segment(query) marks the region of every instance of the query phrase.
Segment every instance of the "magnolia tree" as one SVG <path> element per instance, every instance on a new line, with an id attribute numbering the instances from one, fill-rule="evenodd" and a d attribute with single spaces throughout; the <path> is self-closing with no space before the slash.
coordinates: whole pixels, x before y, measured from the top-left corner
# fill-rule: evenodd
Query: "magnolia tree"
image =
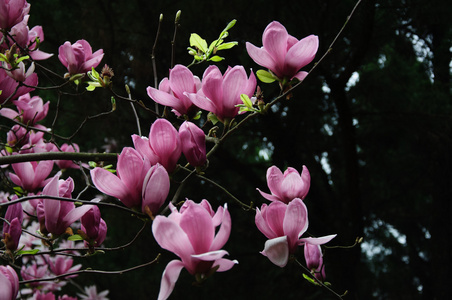
<path id="1" fill-rule="evenodd" d="M 211 178 L 209 172 L 209 159 L 218 147 L 252 118 L 265 114 L 274 104 L 291 97 L 291 91 L 305 79 L 309 72 L 302 70 L 315 59 L 319 42 L 317 36 L 311 35 L 300 39 L 290 35 L 281 23 L 273 20 L 262 33 L 262 45 L 245 44 L 247 53 L 262 69 L 255 73 L 245 66 L 233 66 L 221 71 L 214 63 L 223 60 L 217 53 L 236 46 L 238 42 L 224 42 L 236 20 L 230 22 L 215 41 L 209 44 L 197 34 L 191 34 L 189 52 L 194 62 L 188 66 L 178 64 L 171 66 L 168 77 L 161 80 L 158 86 L 147 88 L 148 101 L 134 100 L 127 86 L 123 95 L 113 89 L 113 70 L 106 64 L 100 68 L 104 53 L 102 49 L 94 51 L 87 40 L 66 41 L 58 48 L 58 59 L 67 70 L 66 74 L 58 74 L 43 67 L 52 54 L 39 50 L 44 38 L 42 26 L 28 27 L 30 5 L 24 0 L 0 0 L 0 98 L 2 118 L 11 120 L 14 125 L 6 130 L 5 139 L 1 141 L 1 173 L 4 191 L 0 191 L 1 234 L 0 299 L 107 299 L 109 291 L 97 291 L 96 285 L 83 287 L 76 295 L 66 295 L 65 286 L 81 273 L 118 274 L 155 264 L 162 254 L 156 252 L 154 260 L 126 270 L 93 270 L 82 264 L 74 265 L 74 257 L 93 255 L 117 250 L 126 251 L 128 245 L 113 247 L 107 243 L 109 226 L 102 217 L 102 208 L 112 207 L 143 221 L 144 227 L 150 226 L 156 243 L 163 249 L 160 253 L 173 252 L 178 258 L 168 263 L 161 277 L 158 299 L 167 299 L 174 289 L 183 268 L 199 283 L 216 273 L 240 267 L 227 246 L 234 218 L 227 206 L 236 205 L 245 208 L 249 217 L 255 219 L 255 231 L 259 231 L 269 240 L 254 252 L 281 269 L 292 261 L 298 265 L 306 280 L 342 298 L 325 283 L 324 246 L 337 235 L 315 237 L 308 234 L 308 210 L 303 200 L 307 197 L 310 186 L 309 165 L 300 170 L 290 167 L 282 171 L 279 166 L 269 166 L 266 174 L 268 189 L 257 189 L 256 196 L 266 202 L 259 208 L 239 200 Z M 90 153 L 76 144 L 77 134 L 67 137 L 59 136 L 57 127 L 48 128 L 38 123 L 48 117 L 49 104 L 36 94 L 41 89 L 60 91 L 68 86 L 75 86 L 81 95 L 102 88 L 112 93 L 112 113 L 117 101 L 127 101 L 156 117 L 147 135 L 130 133 L 133 147 L 125 147 L 118 153 Z M 184 197 L 184 183 L 191 177 L 211 182 L 227 194 L 232 202 L 214 206 L 208 199 L 189 200 Z M 270 100 L 264 98 L 258 80 L 264 84 L 278 84 L 281 92 Z M 36 71 L 39 67 L 59 85 L 40 87 Z M 84 177 L 86 182 L 77 182 L 67 175 L 66 169 L 77 169 Z M 206 64 L 206 69 L 200 78 L 189 68 L 195 64 Z M 103 196 L 93 199 L 83 199 L 84 192 L 95 189 Z M 159 113 L 162 107 L 169 108 L 174 115 L 166 111 Z M 141 232 L 130 234 L 134 240 Z M 90 126 L 86 119 L 80 126 Z M 115 161 L 107 166 L 103 161 Z M 181 16 L 178 11 L 176 25 Z"/>

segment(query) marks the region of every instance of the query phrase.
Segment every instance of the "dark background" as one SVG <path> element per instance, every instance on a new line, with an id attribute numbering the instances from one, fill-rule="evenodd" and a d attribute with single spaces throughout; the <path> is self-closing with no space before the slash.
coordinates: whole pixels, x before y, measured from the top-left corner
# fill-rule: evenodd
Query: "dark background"
<path id="1" fill-rule="evenodd" d="M 221 184 L 242 201 L 260 206 L 265 201 L 254 188 L 268 191 L 264 172 L 273 164 L 284 170 L 289 165 L 299 170 L 306 164 L 312 175 L 311 189 L 305 201 L 309 211 L 309 233 L 317 236 L 338 233 L 329 246 L 351 246 L 357 237 L 365 237 L 362 245 L 351 248 L 325 249 L 327 279 L 337 293 L 349 292 L 343 299 L 446 299 L 451 293 L 451 153 L 451 21 L 452 9 L 448 1 L 432 0 L 363 0 L 326 58 L 293 94 L 293 98 L 280 104 L 265 116 L 256 118 L 227 141 L 211 160 L 205 175 Z M 57 58 L 57 48 L 66 41 L 87 40 L 95 50 L 102 48 L 105 53 L 103 61 L 115 69 L 114 88 L 119 94 L 126 96 L 123 85 L 129 83 L 134 98 L 153 106 L 144 89 L 155 82 L 150 57 L 156 34 L 159 14 L 165 15 L 156 51 L 156 59 L 159 81 L 169 73 L 175 13 L 180 9 L 182 13 L 176 40 L 175 62 L 188 65 L 192 58 L 186 50 L 190 33 L 196 32 L 209 42 L 216 38 L 230 20 L 238 19 L 228 39 L 240 42 L 234 49 L 219 54 L 227 58 L 220 68 L 241 64 L 256 71 L 260 68 L 248 56 L 245 49 L 246 40 L 260 47 L 263 29 L 273 20 L 281 22 L 292 36 L 299 38 L 312 34 L 319 35 L 320 46 L 316 61 L 325 53 L 356 3 L 348 0 L 307 1 L 143 1 L 70 1 L 41 0 L 31 2 L 30 25 L 42 25 L 46 35 L 41 49 L 56 55 L 42 64 L 62 74 L 66 71 Z M 193 178 L 182 192 L 180 201 L 187 197 L 196 201 L 206 198 L 216 207 L 228 201 L 233 223 L 231 238 L 224 248 L 241 263 L 226 273 L 217 273 L 200 287 L 192 285 L 194 278 L 184 270 L 170 299 L 335 299 L 334 295 L 323 289 L 311 285 L 302 278 L 302 269 L 292 263 L 280 270 L 260 254 L 266 238 L 254 226 L 254 212 L 244 210 L 213 186 Z M 162 253 L 161 263 L 134 272 L 108 276 L 81 275 L 74 280 L 81 285 L 97 284 L 99 290 L 110 289 L 110 299 L 156 299 L 164 266 L 176 256 L 156 246 L 149 225 L 137 242 L 127 249 L 86 259 L 84 265 L 107 270 L 119 270 L 152 260 L 158 253 Z M 94 148 L 101 152 L 105 137 L 115 139 L 119 149 L 131 145 L 130 135 L 138 132 L 129 103 L 117 100 L 117 111 L 112 115 L 89 122 L 74 139 L 84 152 Z M 56 127 L 62 135 L 70 135 L 86 115 L 92 115 L 110 109 L 110 95 L 106 90 L 82 96 L 61 95 L 61 116 Z M 105 246 L 116 246 L 130 240 L 141 226 L 140 221 L 120 211 L 103 209 L 102 213 L 110 227 Z M 143 134 L 147 135 L 155 117 L 143 110 L 139 110 Z M 274 85 L 260 83 L 267 102 L 279 93 Z M 40 91 L 40 96 L 51 101 L 54 113 L 57 94 Z M 208 63 L 191 68 L 200 78 Z M 271 155 L 268 161 L 258 154 L 263 150 Z M 40 83 L 51 84 L 41 74 Z M 304 261 L 302 251 L 296 257 Z"/>

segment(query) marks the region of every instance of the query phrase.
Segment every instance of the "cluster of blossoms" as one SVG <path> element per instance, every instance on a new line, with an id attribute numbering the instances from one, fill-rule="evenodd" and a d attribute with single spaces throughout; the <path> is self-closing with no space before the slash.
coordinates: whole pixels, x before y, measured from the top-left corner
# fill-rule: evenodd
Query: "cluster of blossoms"
<path id="1" fill-rule="evenodd" d="M 172 252 L 180 258 L 168 262 L 161 280 L 159 299 L 168 299 L 183 267 L 200 282 L 215 273 L 230 270 L 238 261 L 224 258 L 229 253 L 222 249 L 228 240 L 231 230 L 231 217 L 226 204 L 215 211 L 206 199 L 198 203 L 187 199 L 178 209 L 172 202 L 167 203 L 171 214 L 165 216 L 160 212 L 170 193 L 171 178 L 178 169 L 182 154 L 193 170 L 199 173 L 207 167 L 206 133 L 195 122 L 202 110 L 209 112 L 209 121 L 222 123 L 227 128 L 238 115 L 245 99 L 256 99 L 257 80 L 253 72 L 249 75 L 243 66 L 230 67 L 223 73 L 214 65 L 207 67 L 201 79 L 184 66 L 176 65 L 160 83 L 158 88 L 147 87 L 147 95 L 157 103 L 171 107 L 175 115 L 185 121 L 176 127 L 166 119 L 158 119 L 151 125 L 148 137 L 132 135 L 133 147 L 125 147 L 118 156 L 115 173 L 109 168 L 97 166 L 89 170 L 93 184 L 100 191 L 119 200 L 123 205 L 141 216 L 152 220 L 152 232 L 156 241 L 162 248 Z M 44 252 L 46 248 L 73 249 L 59 252 L 80 255 L 81 251 L 92 255 L 102 245 L 107 236 L 107 224 L 101 217 L 98 198 L 79 206 L 72 197 L 75 185 L 71 177 L 64 178 L 63 171 L 69 168 L 89 168 L 70 160 L 23 161 L 3 166 L 18 195 L 2 197 L 2 204 L 7 207 L 2 228 L 2 240 L 5 251 L 12 259 L 23 251 Z M 38 96 L 31 96 L 39 80 L 32 61 L 47 59 L 53 55 L 39 50 L 39 45 L 45 38 L 40 25 L 29 29 L 27 25 L 30 6 L 25 0 L 0 0 L 1 57 L 0 80 L 0 104 L 9 106 L 0 108 L 0 115 L 16 122 L 7 134 L 6 147 L 0 152 L 2 156 L 49 152 L 81 152 L 76 143 L 55 144 L 46 141 L 45 136 L 51 130 L 38 123 L 47 116 L 50 105 Z M 255 222 L 257 227 L 268 239 L 262 252 L 275 265 L 284 267 L 300 246 L 304 246 L 305 263 L 319 281 L 325 278 L 321 245 L 331 240 L 335 235 L 320 237 L 303 237 L 308 227 L 307 208 L 303 201 L 310 188 L 310 174 L 305 166 L 301 174 L 289 167 L 283 174 L 275 165 L 267 170 L 267 182 L 271 194 L 259 191 L 262 196 L 272 202 L 256 209 Z M 299 70 L 313 60 L 318 47 L 318 37 L 312 36 L 299 40 L 289 35 L 279 22 L 271 22 L 264 31 L 262 49 L 247 43 L 247 50 L 251 58 L 284 86 L 293 80 L 303 80 L 308 73 Z M 31 299 L 55 299 L 55 294 L 68 282 L 60 279 L 74 278 L 81 267 L 69 256 L 42 254 L 30 259 L 24 258 L 20 274 L 23 280 L 29 281 L 20 294 Z M 79 40 L 74 43 L 66 42 L 59 47 L 58 58 L 67 71 L 65 78 L 80 84 L 85 77 L 101 79 L 95 70 L 103 58 L 103 49 L 94 51 L 86 40 Z M 18 273 L 10 266 L 0 266 L 0 299 L 15 299 L 19 291 Z M 95 287 L 84 288 L 86 295 L 79 294 L 80 299 L 106 299 L 107 291 L 98 294 Z M 37 197 L 21 203 L 21 196 Z M 78 299 L 64 294 L 57 299 Z M 58 282 L 46 280 L 55 276 L 61 276 Z M 78 237 L 67 240 L 76 231 Z M 82 240 L 83 244 L 72 241 Z"/>

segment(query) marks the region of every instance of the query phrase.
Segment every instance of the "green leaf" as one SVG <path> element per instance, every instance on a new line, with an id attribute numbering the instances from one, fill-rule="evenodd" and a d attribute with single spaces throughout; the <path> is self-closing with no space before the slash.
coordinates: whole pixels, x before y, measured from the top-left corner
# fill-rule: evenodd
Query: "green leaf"
<path id="1" fill-rule="evenodd" d="M 38 253 L 39 251 L 39 249 L 34 249 L 30 250 L 20 250 L 16 252 L 16 255 L 20 255 L 29 254 L 33 255 Z"/>
<path id="2" fill-rule="evenodd" d="M 219 50 L 223 50 L 230 49 L 235 46 L 238 45 L 238 42 L 233 41 L 235 42 L 230 42 L 222 44 L 218 46 L 217 47 L 217 51 Z"/>
<path id="3" fill-rule="evenodd" d="M 68 240 L 73 241 L 79 241 L 83 240 L 83 237 L 80 235 L 76 234 L 71 236 L 70 237 L 69 235 Z"/>
<path id="4" fill-rule="evenodd" d="M 225 59 L 223 58 L 225 57 L 221 57 L 216 55 L 212 57 L 207 60 L 215 62 L 219 62 Z"/>
<path id="5" fill-rule="evenodd" d="M 246 107 L 251 108 L 253 107 L 252 101 L 250 100 L 249 96 L 245 94 L 241 94 L 240 97 L 242 101 L 245 105 Z"/>
<path id="6" fill-rule="evenodd" d="M 216 115 L 210 112 L 208 115 L 208 118 L 212 123 L 214 125 L 219 122 L 219 120 Z"/>
<path id="7" fill-rule="evenodd" d="M 28 56 L 22 56 L 24 57 L 19 57 L 21 58 L 17 59 L 15 63 L 17 64 L 24 60 L 31 58 Z"/>
<path id="8" fill-rule="evenodd" d="M 305 279 L 312 284 L 317 285 L 319 285 L 313 278 L 306 274 L 303 274 L 304 279 Z"/>
<path id="9" fill-rule="evenodd" d="M 190 37 L 190 46 L 195 47 L 196 47 L 204 53 L 208 52 L 207 51 L 207 42 L 203 39 L 197 34 L 196 33 L 192 33 Z"/>
<path id="10" fill-rule="evenodd" d="M 270 72 L 263 70 L 258 70 L 256 73 L 256 74 L 260 81 L 261 81 L 265 83 L 271 83 L 275 81 L 276 79 Z"/>

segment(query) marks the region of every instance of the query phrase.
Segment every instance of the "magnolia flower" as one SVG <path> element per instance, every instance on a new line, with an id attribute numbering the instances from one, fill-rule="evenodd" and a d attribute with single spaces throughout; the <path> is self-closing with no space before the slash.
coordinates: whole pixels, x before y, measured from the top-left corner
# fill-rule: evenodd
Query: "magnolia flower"
<path id="1" fill-rule="evenodd" d="M 299 246 L 308 243 L 315 245 L 325 244 L 335 237 L 335 234 L 317 238 L 308 237 L 300 238 L 306 231 L 308 227 L 308 223 L 307 208 L 301 199 L 295 198 L 288 205 L 282 202 L 277 201 L 273 202 L 269 205 L 263 204 L 260 210 L 258 207 L 256 210 L 255 223 L 258 228 L 269 240 L 266 241 L 264 250 L 261 253 L 269 258 L 269 260 L 277 266 L 283 267 L 288 263 L 289 254 L 294 254 Z"/>
<path id="2" fill-rule="evenodd" d="M 86 234 L 87 240 L 85 240 L 85 245 L 90 246 L 95 246 L 97 247 L 101 245 L 105 239 L 107 231 L 107 226 L 105 221 L 101 217 L 100 211 L 97 205 L 92 207 L 85 215 L 81 217 L 81 230 Z"/>
<path id="3" fill-rule="evenodd" d="M 287 168 L 283 175 L 280 169 L 275 166 L 271 166 L 267 171 L 267 183 L 270 190 L 271 194 L 263 192 L 257 189 L 264 198 L 271 201 L 280 201 L 286 203 L 286 204 L 296 198 L 304 199 L 309 191 L 310 185 L 310 173 L 305 165 L 300 175 L 297 170 L 291 167 Z"/>
<path id="4" fill-rule="evenodd" d="M 91 175 L 93 182 L 97 189 L 106 194 L 119 199 L 124 205 L 130 208 L 141 208 L 142 200 L 142 191 L 144 179 L 151 166 L 148 160 L 142 158 L 142 156 L 134 149 L 130 147 L 125 147 L 118 157 L 118 161 L 115 175 L 109 171 L 103 168 L 97 167 L 91 171 Z"/>
<path id="5" fill-rule="evenodd" d="M 58 57 L 60 61 L 68 70 L 69 75 L 72 75 L 81 73 L 85 73 L 98 66 L 103 57 L 103 51 L 104 50 L 100 49 L 93 53 L 90 45 L 87 41 L 83 40 L 79 40 L 71 45 L 71 43 L 67 41 L 63 45 L 59 47 L 59 53 Z"/>
<path id="6" fill-rule="evenodd" d="M 38 82 L 38 77 L 36 73 L 33 73 L 22 82 L 25 84 L 18 87 L 19 83 L 8 75 L 6 70 L 0 67 L 0 89 L 2 92 L 0 95 L 0 105 L 5 105 L 11 100 L 17 99 L 17 98 L 34 90 L 35 88 L 28 86 L 37 86 Z"/>
<path id="7" fill-rule="evenodd" d="M 43 99 L 37 96 L 30 97 L 29 93 L 21 96 L 16 100 L 12 102 L 17 108 L 18 111 L 8 108 L 4 108 L 0 109 L 0 115 L 12 119 L 16 119 L 16 118 L 25 124 L 34 125 L 46 117 L 49 109 L 49 101 L 44 104 Z"/>
<path id="8" fill-rule="evenodd" d="M 325 267 L 323 263 L 323 256 L 322 251 L 320 245 L 314 245 L 309 243 L 305 243 L 304 246 L 304 254 L 307 266 L 307 268 L 313 272 L 314 272 L 314 276 L 319 280 L 323 282 L 326 276 L 325 275 Z"/>
<path id="9" fill-rule="evenodd" d="M 61 169 L 66 169 L 71 168 L 78 169 L 80 165 L 78 165 L 71 160 L 55 160 L 55 164 Z M 80 152 L 79 146 L 77 144 L 73 143 L 69 145 L 65 143 L 60 147 L 62 152 L 69 152 L 73 153 L 76 152 Z M 54 151 L 58 151 L 57 147 Z"/>
<path id="10" fill-rule="evenodd" d="M 256 89 L 256 79 L 253 73 L 248 77 L 243 66 L 236 66 L 230 69 L 230 66 L 223 76 L 217 66 L 211 65 L 204 71 L 202 82 L 202 91 L 195 94 L 187 94 L 192 102 L 197 106 L 203 109 L 211 112 L 216 115 L 219 120 L 223 122 L 233 118 L 239 113 L 239 107 L 236 106 L 243 103 L 240 97 L 242 93 L 251 97 L 254 93 Z"/>
<path id="11" fill-rule="evenodd" d="M 170 182 L 168 173 L 165 168 L 161 165 L 157 163 L 157 164 L 151 167 L 144 178 L 142 192 L 142 212 L 149 214 L 152 216 L 157 214 L 158 211 L 165 201 L 169 193 L 170 186 Z"/>
<path id="12" fill-rule="evenodd" d="M 14 203 L 16 204 L 9 205 L 6 211 L 5 217 L 5 221 L 3 224 L 3 241 L 7 249 L 11 251 L 15 251 L 18 247 L 20 238 L 22 233 L 23 212 L 21 203 Z"/>
<path id="13" fill-rule="evenodd" d="M 86 212 L 93 207 L 90 205 L 84 205 L 76 208 L 73 202 L 63 201 L 51 199 L 43 199 L 37 206 L 37 216 L 41 226 L 41 232 L 45 234 L 50 233 L 56 236 L 63 234 L 70 225 L 81 218 Z M 42 195 L 71 198 L 71 194 L 74 188 L 73 180 L 69 177 L 67 180 L 59 180 L 59 174 L 56 174 L 43 189 Z"/>
<path id="14" fill-rule="evenodd" d="M 182 150 L 187 160 L 191 165 L 195 167 L 204 165 L 207 161 L 206 152 L 206 144 L 205 135 L 202 129 L 201 129 L 193 123 L 186 121 L 179 127 L 179 135 L 181 140 Z"/>
<path id="15" fill-rule="evenodd" d="M 180 260 L 173 260 L 167 265 L 163 274 L 158 299 L 160 300 L 167 299 L 173 290 L 182 268 L 186 268 L 189 273 L 200 279 L 204 279 L 216 271 L 220 272 L 229 270 L 239 262 L 223 258 L 223 256 L 229 254 L 224 250 L 220 250 L 228 240 L 231 228 L 231 221 L 227 206 L 219 207 L 215 214 L 208 201 L 204 199 L 199 205 L 190 200 L 187 200 L 179 211 L 170 203 L 171 214 L 167 217 L 159 215 L 154 220 L 152 226 L 152 231 L 157 242 L 161 247 L 174 253 L 179 256 Z M 221 226 L 217 232 L 215 228 Z"/>
<path id="16" fill-rule="evenodd" d="M 12 300 L 16 299 L 19 289 L 19 280 L 17 274 L 14 269 L 10 266 L 9 265 L 7 266 L 0 266 L 0 299 L 5 300 Z"/>
<path id="17" fill-rule="evenodd" d="M 52 273 L 57 276 L 62 275 L 76 271 L 77 271 L 83 266 L 80 264 L 73 266 L 74 261 L 72 257 L 66 256 L 56 256 L 54 257 L 47 257 L 46 261 L 48 264 Z M 74 275 L 64 276 L 65 279 L 77 277 L 79 275 L 75 274 Z"/>
<path id="18" fill-rule="evenodd" d="M 181 144 L 179 135 L 177 131 L 171 123 L 165 119 L 157 119 L 151 126 L 149 136 L 149 138 L 132 135 L 133 142 L 135 148 L 143 157 L 148 159 L 152 164 L 159 163 L 165 167 L 168 172 L 172 172 L 175 168 L 178 160 L 181 154 Z"/>
<path id="19" fill-rule="evenodd" d="M 25 65 L 23 61 L 17 65 L 17 67 L 13 69 L 10 65 L 4 62 L 3 63 L 3 67 L 5 70 L 7 75 L 13 79 L 19 82 L 23 82 L 30 76 L 34 73 L 35 67 L 34 63 L 31 63 L 31 64 L 27 70 L 25 70 Z"/>
<path id="20" fill-rule="evenodd" d="M 99 293 L 97 291 L 97 287 L 95 286 L 90 286 L 88 287 L 84 287 L 84 294 L 77 293 L 81 300 L 109 300 L 109 298 L 107 296 L 109 292 L 108 290 L 103 291 Z"/>
<path id="21" fill-rule="evenodd" d="M 308 73 L 303 71 L 299 72 L 300 69 L 308 64 L 313 60 L 318 49 L 318 37 L 314 35 L 309 36 L 300 40 L 288 34 L 286 28 L 277 21 L 273 21 L 265 29 L 262 37 L 263 47 L 259 48 L 248 42 L 246 44 L 246 48 L 249 55 L 257 64 L 269 69 L 273 74 L 281 80 L 285 79 L 290 80 L 296 78 L 301 81 L 306 77 Z"/>
<path id="22" fill-rule="evenodd" d="M 185 93 L 196 93 L 201 87 L 201 80 L 196 76 L 186 67 L 182 65 L 177 65 L 172 69 L 170 70 L 169 79 L 165 78 L 160 82 L 158 90 L 149 86 L 147 89 L 148 96 L 158 103 L 167 106 L 172 107 L 174 112 L 177 116 L 186 115 L 192 117 L 197 113 L 198 109 Z"/>
<path id="23" fill-rule="evenodd" d="M 24 16 L 28 14 L 30 10 L 30 4 L 23 0 L 5 0 L 0 2 L 0 29 L 9 29 L 15 25 L 23 20 Z"/>
<path id="24" fill-rule="evenodd" d="M 25 190 L 29 192 L 33 192 L 42 187 L 50 180 L 45 180 L 52 170 L 53 166 L 53 161 L 41 161 L 39 162 L 34 161 L 30 162 L 15 163 L 11 165 L 15 173 L 9 173 L 10 178 L 13 183 L 21 187 Z"/>

